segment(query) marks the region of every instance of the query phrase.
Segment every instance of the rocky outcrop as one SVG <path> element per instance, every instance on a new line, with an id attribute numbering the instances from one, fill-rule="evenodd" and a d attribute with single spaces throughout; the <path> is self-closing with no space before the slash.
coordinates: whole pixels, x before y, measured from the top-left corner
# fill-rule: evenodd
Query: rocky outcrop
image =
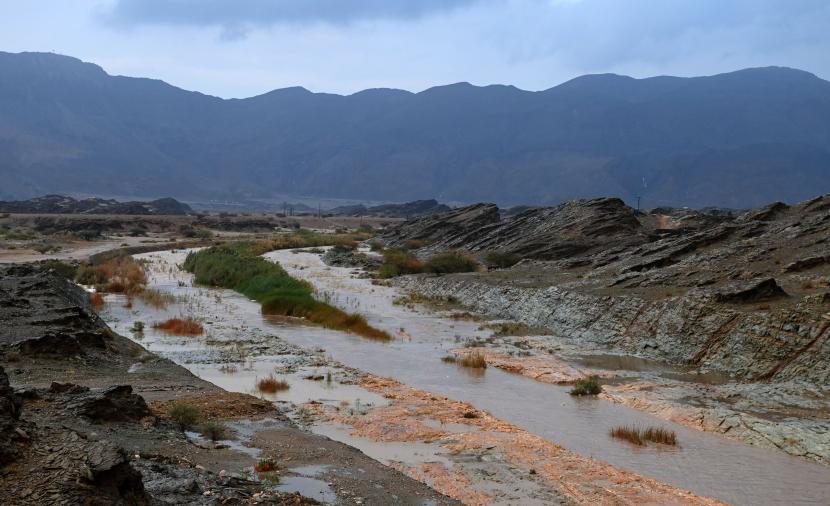
<path id="1" fill-rule="evenodd" d="M 91 214 L 134 215 L 180 215 L 189 214 L 193 212 L 189 206 L 171 198 L 164 198 L 146 202 L 121 202 L 96 198 L 90 198 L 78 200 L 68 196 L 56 195 L 48 195 L 24 201 L 10 201 L 0 202 L 0 212 L 36 214 Z"/>
<path id="2" fill-rule="evenodd" d="M 522 287 L 482 282 L 473 277 L 460 275 L 440 277 L 410 276 L 396 279 L 398 286 L 431 296 L 454 297 L 463 304 L 479 312 L 496 317 L 513 319 L 531 325 L 547 328 L 559 339 L 587 347 L 631 354 L 723 372 L 745 380 L 804 381 L 825 387 L 830 386 L 830 305 L 820 296 L 804 297 L 791 307 L 765 311 L 748 311 L 720 303 L 709 293 L 701 291 L 655 301 L 629 295 L 603 296 L 555 287 Z"/>
<path id="3" fill-rule="evenodd" d="M 372 216 L 402 218 L 410 218 L 426 216 L 451 211 L 450 207 L 433 199 L 421 200 L 399 204 L 387 204 L 367 207 L 362 204 L 336 207 L 327 212 L 331 214 L 346 216 Z"/>

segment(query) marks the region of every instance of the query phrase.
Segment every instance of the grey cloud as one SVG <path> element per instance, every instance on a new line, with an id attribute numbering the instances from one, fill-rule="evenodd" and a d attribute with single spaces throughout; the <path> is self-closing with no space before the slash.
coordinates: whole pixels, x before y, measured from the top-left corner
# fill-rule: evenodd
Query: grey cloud
<path id="1" fill-rule="evenodd" d="M 128 26 L 158 24 L 204 26 L 219 26 L 232 35 L 237 35 L 252 27 L 261 27 L 284 23 L 315 23 L 346 24 L 363 20 L 394 19 L 402 20 L 418 18 L 441 11 L 447 11 L 487 0 L 118 0 L 104 16 L 107 21 L 117 25 Z"/>

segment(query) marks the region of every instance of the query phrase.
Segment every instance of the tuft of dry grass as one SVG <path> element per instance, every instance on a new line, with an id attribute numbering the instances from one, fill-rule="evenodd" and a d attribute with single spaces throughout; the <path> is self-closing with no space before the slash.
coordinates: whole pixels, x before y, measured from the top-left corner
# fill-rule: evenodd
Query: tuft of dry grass
<path id="1" fill-rule="evenodd" d="M 105 303 L 104 298 L 100 292 L 93 292 L 89 294 L 89 301 L 92 307 L 97 310 L 103 307 Z"/>
<path id="2" fill-rule="evenodd" d="M 639 446 L 644 446 L 647 442 L 651 442 L 673 446 L 677 446 L 677 438 L 675 432 L 670 430 L 659 427 L 649 427 L 645 429 L 641 429 L 633 426 L 618 426 L 611 429 L 610 433 L 611 437 L 624 440 Z"/>
<path id="3" fill-rule="evenodd" d="M 674 446 L 677 445 L 677 440 L 676 433 L 673 431 L 659 427 L 648 427 L 643 433 L 643 439 L 656 443 Z"/>
<path id="4" fill-rule="evenodd" d="M 474 351 L 467 353 L 456 359 L 456 363 L 461 366 L 466 367 L 480 369 L 485 369 L 487 365 L 486 359 L 484 353 L 479 350 L 474 350 Z"/>
<path id="5" fill-rule="evenodd" d="M 290 386 L 286 380 L 276 378 L 272 375 L 270 375 L 257 381 L 256 385 L 258 390 L 263 393 L 273 394 L 282 391 L 288 390 Z"/>
<path id="6" fill-rule="evenodd" d="M 154 324 L 153 327 L 172 335 L 185 336 L 195 336 L 202 335 L 204 331 L 203 326 L 191 318 L 183 319 L 174 318 L 163 322 Z"/>
<path id="7" fill-rule="evenodd" d="M 636 427 L 622 426 L 618 426 L 611 429 L 610 433 L 611 437 L 624 440 L 636 445 L 641 446 L 645 445 L 645 442 L 642 437 L 640 430 Z"/>
<path id="8" fill-rule="evenodd" d="M 120 256 L 96 266 L 83 266 L 78 270 L 77 279 L 81 284 L 94 285 L 107 292 L 114 293 L 123 293 L 129 295 L 133 295 L 143 291 L 147 283 L 147 276 L 143 264 L 128 256 Z"/>
<path id="9" fill-rule="evenodd" d="M 145 289 L 137 295 L 146 304 L 157 309 L 164 309 L 175 301 L 175 297 L 170 294 L 161 292 L 155 289 Z"/>

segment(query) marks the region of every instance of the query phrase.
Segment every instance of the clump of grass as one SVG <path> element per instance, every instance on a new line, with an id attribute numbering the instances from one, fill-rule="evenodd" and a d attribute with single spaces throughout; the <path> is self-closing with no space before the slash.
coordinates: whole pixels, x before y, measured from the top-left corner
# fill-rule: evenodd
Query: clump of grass
<path id="1" fill-rule="evenodd" d="M 477 413 L 473 411 L 467 411 L 462 414 L 463 418 L 470 419 L 475 419 L 479 417 Z"/>
<path id="2" fill-rule="evenodd" d="M 142 333 L 144 330 L 145 326 L 144 322 L 140 321 L 135 321 L 132 326 L 130 330 L 133 332 L 138 333 Z"/>
<path id="3" fill-rule="evenodd" d="M 641 446 L 646 445 L 641 434 L 640 430 L 635 427 L 623 426 L 619 426 L 611 429 L 610 433 L 611 437 L 624 440 L 636 445 Z"/>
<path id="4" fill-rule="evenodd" d="M 479 269 L 479 264 L 477 260 L 470 255 L 454 250 L 450 250 L 430 257 L 424 265 L 424 271 L 429 273 L 440 274 L 474 272 Z"/>
<path id="5" fill-rule="evenodd" d="M 137 295 L 146 304 L 157 309 L 164 309 L 175 301 L 175 297 L 170 294 L 154 289 L 145 289 Z"/>
<path id="6" fill-rule="evenodd" d="M 441 357 L 441 361 L 447 363 L 455 363 L 457 362 L 457 358 L 453 355 L 448 355 Z"/>
<path id="7" fill-rule="evenodd" d="M 288 390 L 290 386 L 286 380 L 277 378 L 272 375 L 270 375 L 257 381 L 256 385 L 258 390 L 263 393 L 273 394 L 282 391 Z"/>
<path id="8" fill-rule="evenodd" d="M 577 380 L 569 393 L 575 396 L 590 396 L 597 395 L 602 392 L 602 388 L 597 377 L 593 375 Z"/>
<path id="9" fill-rule="evenodd" d="M 670 430 L 659 427 L 651 427 L 644 429 L 632 426 L 618 426 L 611 429 L 610 433 L 611 437 L 624 440 L 639 446 L 644 446 L 647 442 L 651 442 L 673 446 L 677 446 L 677 438 L 675 432 Z"/>
<path id="10" fill-rule="evenodd" d="M 219 440 L 224 440 L 229 438 L 229 432 L 226 426 L 220 422 L 212 421 L 206 421 L 199 425 L 199 432 L 202 436 L 215 442 Z"/>
<path id="11" fill-rule="evenodd" d="M 376 252 L 380 252 L 384 250 L 384 245 L 381 241 L 375 240 L 374 240 L 369 243 L 370 251 Z"/>
<path id="12" fill-rule="evenodd" d="M 677 440 L 676 433 L 673 431 L 659 427 L 648 427 L 643 433 L 643 439 L 656 443 L 674 446 L 677 445 Z"/>
<path id="13" fill-rule="evenodd" d="M 378 272 L 378 276 L 383 279 L 400 276 L 400 275 L 415 274 L 423 272 L 424 266 L 422 262 L 413 254 L 403 249 L 396 248 L 384 249 L 383 256 L 384 260 Z"/>
<path id="14" fill-rule="evenodd" d="M 279 466 L 274 459 L 267 458 L 259 460 L 255 465 L 254 469 L 257 473 L 261 473 L 274 472 L 279 470 Z"/>
<path id="15" fill-rule="evenodd" d="M 225 374 L 234 374 L 238 372 L 238 368 L 236 366 L 232 365 L 224 365 L 219 368 L 219 371 Z"/>
<path id="16" fill-rule="evenodd" d="M 263 247 L 260 243 L 240 242 L 214 247 L 189 254 L 183 268 L 195 274 L 196 283 L 233 289 L 260 303 L 262 314 L 303 318 L 325 327 L 357 334 L 372 339 L 387 341 L 392 339 L 389 334 L 370 325 L 362 315 L 349 314 L 326 303 L 314 299 L 312 286 L 287 274 L 280 265 L 260 257 Z"/>
<path id="17" fill-rule="evenodd" d="M 196 425 L 201 418 L 201 414 L 196 407 L 186 403 L 181 402 L 177 402 L 173 404 L 168 413 L 168 417 L 177 424 L 181 430 L 186 430 Z"/>
<path id="18" fill-rule="evenodd" d="M 78 269 L 75 280 L 82 284 L 96 286 L 99 290 L 114 293 L 123 293 L 127 295 L 134 295 L 143 291 L 147 283 L 147 276 L 143 265 L 129 256 L 121 256 L 109 260 L 99 265 L 93 266 L 83 266 Z"/>
<path id="19" fill-rule="evenodd" d="M 479 369 L 485 369 L 487 365 L 486 359 L 484 353 L 479 350 L 475 350 L 456 358 L 456 363 L 464 367 Z"/>
<path id="20" fill-rule="evenodd" d="M 485 262 L 488 268 L 493 269 L 503 269 L 511 267 L 520 261 L 522 259 L 517 255 L 512 253 L 500 252 L 490 252 L 485 257 Z"/>
<path id="21" fill-rule="evenodd" d="M 153 325 L 153 327 L 172 335 L 183 336 L 195 336 L 202 335 L 204 331 L 203 327 L 196 321 L 190 318 L 182 319 L 174 318 Z"/>
<path id="22" fill-rule="evenodd" d="M 99 292 L 93 292 L 89 294 L 89 301 L 91 305 L 94 309 L 101 309 L 105 305 L 105 301 L 103 295 Z"/>

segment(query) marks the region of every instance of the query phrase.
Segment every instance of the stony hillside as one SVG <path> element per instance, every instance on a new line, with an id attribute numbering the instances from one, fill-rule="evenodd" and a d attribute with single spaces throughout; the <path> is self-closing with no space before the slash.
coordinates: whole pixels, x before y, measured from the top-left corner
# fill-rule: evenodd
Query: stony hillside
<path id="1" fill-rule="evenodd" d="M 511 318 L 553 329 L 559 335 L 629 352 L 720 371 L 753 380 L 805 380 L 827 387 L 830 383 L 830 194 L 791 206 L 779 203 L 737 214 L 725 212 L 660 209 L 641 214 L 612 198 L 568 202 L 557 207 L 531 210 L 500 221 L 492 205 L 478 205 L 406 223 L 384 237 L 391 244 L 401 244 L 410 239 L 433 241 L 418 252 L 424 257 L 446 248 L 464 249 L 481 254 L 491 251 L 514 252 L 525 259 L 510 269 L 437 278 L 423 277 L 405 279 L 400 282 L 430 294 L 452 295 L 488 314 Z"/>

